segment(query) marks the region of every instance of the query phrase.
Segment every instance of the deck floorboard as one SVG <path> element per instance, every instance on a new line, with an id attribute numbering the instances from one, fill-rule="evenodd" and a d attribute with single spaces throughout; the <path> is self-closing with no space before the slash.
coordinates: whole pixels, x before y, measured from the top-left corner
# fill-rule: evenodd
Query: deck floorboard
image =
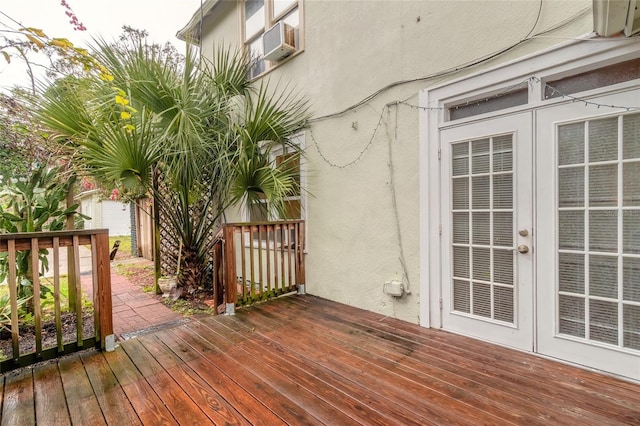
<path id="1" fill-rule="evenodd" d="M 236 316 L 198 317 L 186 323 L 155 331 L 121 343 L 113 353 L 88 351 L 3 374 L 0 419 L 1 425 L 60 424 L 159 425 L 163 424 L 290 425 L 435 425 L 439 424 L 552 425 L 609 425 L 640 424 L 640 385 L 605 375 L 443 331 L 424 328 L 311 296 L 285 297 L 237 310 Z"/>

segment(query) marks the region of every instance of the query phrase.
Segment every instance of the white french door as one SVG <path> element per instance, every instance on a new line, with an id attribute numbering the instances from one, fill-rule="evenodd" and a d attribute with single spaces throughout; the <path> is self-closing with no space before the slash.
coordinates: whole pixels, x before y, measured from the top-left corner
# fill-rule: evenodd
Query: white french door
<path id="1" fill-rule="evenodd" d="M 425 109 L 421 116 L 421 210 L 425 220 L 421 230 L 421 246 L 426 249 L 421 264 L 422 323 L 615 374 L 640 381 L 640 76 L 633 62 L 640 58 L 637 41 L 619 38 L 592 43 L 574 42 L 422 91 L 420 101 Z M 512 96 L 509 102 L 499 100 L 505 92 Z"/>
<path id="2" fill-rule="evenodd" d="M 531 351 L 533 342 L 533 281 L 532 226 L 533 222 L 532 149 L 532 112 L 525 112 L 453 127 L 441 130 L 441 182 L 440 215 L 442 219 L 442 324 L 443 328 L 509 346 Z"/>
<path id="3" fill-rule="evenodd" d="M 536 114 L 537 132 L 537 257 L 538 266 L 537 340 L 539 353 L 640 380 L 640 112 L 634 111 L 600 110 L 594 107 L 587 108 L 580 102 L 539 109 Z M 593 98 L 594 103 L 605 105 L 637 105 L 640 101 L 640 89 Z"/>

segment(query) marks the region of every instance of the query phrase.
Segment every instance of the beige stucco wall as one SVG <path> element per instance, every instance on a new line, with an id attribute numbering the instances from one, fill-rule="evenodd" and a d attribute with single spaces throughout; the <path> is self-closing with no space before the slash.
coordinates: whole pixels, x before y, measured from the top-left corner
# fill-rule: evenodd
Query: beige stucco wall
<path id="1" fill-rule="evenodd" d="M 384 106 L 405 99 L 410 105 L 417 105 L 417 91 L 450 79 L 520 57 L 585 34 L 592 30 L 591 0 L 543 1 L 538 22 L 539 1 L 308 1 L 304 2 L 304 52 L 282 64 L 266 76 L 273 81 L 289 81 L 308 94 L 315 118 L 341 111 L 393 82 L 420 79 L 385 90 L 364 104 L 336 118 L 312 121 L 310 129 L 305 133 L 309 198 L 307 204 L 308 249 L 307 262 L 307 292 L 319 296 L 416 323 L 419 319 L 419 229 L 420 225 L 418 141 L 419 137 L 418 110 L 406 104 Z M 204 29 L 211 29 L 203 39 L 203 51 L 206 56 L 219 41 L 237 44 L 240 32 L 236 6 L 229 4 L 218 9 L 215 26 L 207 22 Z M 491 55 L 516 44 L 530 34 L 539 33 L 564 23 L 560 28 L 528 41 L 491 60 L 463 71 L 424 79 Z M 384 281 L 400 278 L 412 293 L 398 300 L 383 294 Z"/>

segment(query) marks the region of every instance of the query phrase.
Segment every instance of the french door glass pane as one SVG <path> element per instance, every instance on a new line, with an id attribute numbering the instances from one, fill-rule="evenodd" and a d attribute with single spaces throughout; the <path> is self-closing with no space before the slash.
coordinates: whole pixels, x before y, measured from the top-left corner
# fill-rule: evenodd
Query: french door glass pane
<path id="1" fill-rule="evenodd" d="M 561 252 L 559 255 L 559 290 L 562 292 L 579 294 L 581 295 L 585 294 L 585 279 L 585 265 L 584 254 L 566 253 Z"/>
<path id="2" fill-rule="evenodd" d="M 640 322 L 640 306 L 636 305 L 625 305 L 623 310 L 624 332 L 624 342 L 623 347 L 640 350 L 640 331 L 638 325 Z"/>
<path id="3" fill-rule="evenodd" d="M 493 224 L 493 246 L 499 246 L 509 247 L 513 246 L 513 215 L 512 211 L 506 212 L 493 212 L 494 221 Z"/>
<path id="4" fill-rule="evenodd" d="M 559 295 L 559 331 L 560 333 L 578 337 L 585 337 L 585 309 L 584 298 L 565 295 Z"/>
<path id="5" fill-rule="evenodd" d="M 618 156 L 618 117 L 613 117 L 589 122 L 589 162 L 592 163 L 603 161 L 617 160 Z"/>
<path id="6" fill-rule="evenodd" d="M 631 114 L 559 126 L 557 134 L 557 188 L 558 210 L 557 214 L 558 268 L 558 333 L 640 351 L 640 113 Z"/>
<path id="7" fill-rule="evenodd" d="M 618 164 L 608 164 L 589 167 L 589 205 L 593 207 L 600 206 L 617 206 L 618 168 Z"/>
<path id="8" fill-rule="evenodd" d="M 472 173 L 475 174 L 488 173 L 490 170 L 490 142 L 488 138 L 483 140 L 479 140 L 472 143 Z"/>
<path id="9" fill-rule="evenodd" d="M 466 313 L 470 313 L 470 304 L 471 300 L 470 293 L 470 284 L 468 281 L 454 280 L 453 283 L 453 310 L 456 311 Z"/>
<path id="10" fill-rule="evenodd" d="M 473 298 L 472 296 L 473 305 L 472 314 L 484 317 L 491 318 L 491 285 L 482 283 L 473 282 Z"/>
<path id="11" fill-rule="evenodd" d="M 623 116 L 623 159 L 631 159 L 640 158 L 640 114 L 635 114 L 631 115 Z"/>
<path id="12" fill-rule="evenodd" d="M 559 170 L 559 174 L 558 185 L 559 183 L 558 197 L 559 207 L 580 207 L 584 206 L 584 192 L 585 188 L 584 181 L 584 167 L 581 166 L 577 167 L 563 168 Z"/>
<path id="13" fill-rule="evenodd" d="M 559 223 L 558 227 L 559 231 L 559 245 L 560 249 L 575 250 L 584 250 L 584 213 L 582 210 L 574 211 L 571 210 L 567 211 L 559 211 Z"/>
<path id="14" fill-rule="evenodd" d="M 614 210 L 591 210 L 589 213 L 589 250 L 599 252 L 617 252 L 618 246 L 618 211 Z"/>
<path id="15" fill-rule="evenodd" d="M 623 163 L 623 206 L 628 207 L 632 206 L 636 207 L 640 206 L 640 162 Z"/>
<path id="16" fill-rule="evenodd" d="M 599 300 L 590 299 L 589 306 L 590 339 L 593 340 L 617 345 L 618 341 L 618 304 L 614 302 L 610 302 Z"/>
<path id="17" fill-rule="evenodd" d="M 618 260 L 617 256 L 605 256 L 591 255 L 589 259 L 589 291 L 590 295 L 615 299 L 617 298 L 618 288 L 617 284 L 618 280 L 617 276 L 618 272 Z"/>
<path id="18" fill-rule="evenodd" d="M 640 258 L 635 258 L 625 257 L 623 260 L 623 279 L 624 283 L 623 298 L 625 301 L 640 302 Z"/>
<path id="19" fill-rule="evenodd" d="M 515 308 L 515 274 L 513 206 L 513 135 L 501 135 L 500 136 L 457 143 L 451 146 L 452 234 L 453 277 L 452 296 L 452 311 L 469 314 L 481 318 L 513 323 Z"/>
<path id="20" fill-rule="evenodd" d="M 623 252 L 627 254 L 640 254 L 640 210 L 625 210 L 623 213 Z"/>
<path id="21" fill-rule="evenodd" d="M 490 176 L 480 176 L 478 177 L 472 177 L 472 203 L 473 209 L 490 209 Z"/>
<path id="22" fill-rule="evenodd" d="M 584 124 L 580 123 L 576 123 L 574 124 L 564 125 L 559 128 L 558 143 L 558 151 L 559 165 L 578 164 L 584 163 Z"/>
<path id="23" fill-rule="evenodd" d="M 513 206 L 513 179 L 512 174 L 506 174 L 504 175 L 494 175 L 493 178 L 493 209 L 511 209 Z"/>
<path id="24" fill-rule="evenodd" d="M 469 242 L 469 214 L 466 212 L 459 213 L 455 212 L 457 213 L 453 213 L 453 231 L 452 236 L 454 244 L 465 244 Z"/>

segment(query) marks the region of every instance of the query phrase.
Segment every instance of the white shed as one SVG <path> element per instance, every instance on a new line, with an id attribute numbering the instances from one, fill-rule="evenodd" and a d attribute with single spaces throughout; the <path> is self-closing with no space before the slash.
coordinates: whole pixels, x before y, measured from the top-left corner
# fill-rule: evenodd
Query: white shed
<path id="1" fill-rule="evenodd" d="M 131 235 L 131 219 L 129 203 L 104 199 L 100 199 L 100 195 L 98 190 L 92 190 L 81 193 L 75 197 L 76 201 L 80 204 L 80 212 L 92 219 L 85 219 L 84 224 L 84 229 L 89 229 L 108 228 L 110 235 Z"/>

